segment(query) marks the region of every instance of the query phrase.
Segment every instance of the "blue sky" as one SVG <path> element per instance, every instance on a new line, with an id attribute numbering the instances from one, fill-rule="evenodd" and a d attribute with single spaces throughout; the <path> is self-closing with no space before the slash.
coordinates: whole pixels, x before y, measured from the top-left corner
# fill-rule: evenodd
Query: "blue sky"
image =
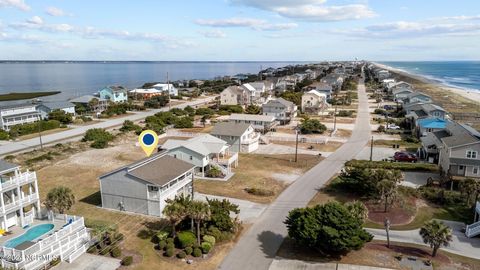
<path id="1" fill-rule="evenodd" d="M 373 60 L 480 60 L 480 1 L 476 0 L 248 0 L 179 0 L 175 1 L 135 0 L 0 0 L 0 59 L 11 60 L 209 60 L 217 61 L 228 60 L 310 61 L 364 59 Z"/>

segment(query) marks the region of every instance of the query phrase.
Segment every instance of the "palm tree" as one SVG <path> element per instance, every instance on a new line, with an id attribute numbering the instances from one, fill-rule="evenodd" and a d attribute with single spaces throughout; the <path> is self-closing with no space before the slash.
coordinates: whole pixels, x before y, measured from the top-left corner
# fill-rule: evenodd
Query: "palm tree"
<path id="1" fill-rule="evenodd" d="M 389 204 L 393 204 L 394 201 L 396 197 L 397 191 L 397 184 L 394 179 L 392 179 L 386 178 L 377 183 L 377 188 L 378 188 L 381 200 L 384 202 L 384 212 L 387 212 Z"/>
<path id="2" fill-rule="evenodd" d="M 178 203 L 173 200 L 167 199 L 169 200 L 166 200 L 167 204 L 163 210 L 162 212 L 168 219 L 172 227 L 172 236 L 175 237 L 176 235 L 176 227 L 185 217 L 185 209 L 182 205 Z"/>
<path id="3" fill-rule="evenodd" d="M 71 189 L 63 186 L 59 186 L 54 188 L 49 191 L 45 200 L 44 205 L 48 208 L 46 209 L 52 210 L 56 209 L 60 214 L 64 214 L 64 212 L 72 207 L 75 202 L 75 197 Z"/>
<path id="4" fill-rule="evenodd" d="M 175 197 L 174 201 L 179 204 L 183 207 L 183 212 L 184 218 L 189 217 L 191 218 L 191 227 L 192 233 L 194 230 L 194 221 L 192 217 L 191 216 L 191 210 L 192 198 L 190 195 L 186 195 L 182 194 L 180 195 Z"/>
<path id="5" fill-rule="evenodd" d="M 435 257 L 439 248 L 443 246 L 447 247 L 452 240 L 452 232 L 451 228 L 447 226 L 442 222 L 436 220 L 432 220 L 425 223 L 420 230 L 420 234 L 425 244 L 429 244 L 432 249 L 433 249 L 432 253 L 432 257 Z"/>
<path id="6" fill-rule="evenodd" d="M 201 243 L 200 232 L 200 228 L 201 222 L 209 219 L 211 214 L 210 211 L 209 205 L 207 203 L 200 201 L 192 201 L 190 214 L 196 224 L 196 229 L 197 241 L 199 245 Z"/>
<path id="7" fill-rule="evenodd" d="M 461 182 L 459 186 L 461 193 L 466 195 L 466 203 L 469 207 L 471 204 L 472 195 L 476 195 L 476 194 L 480 188 L 480 182 L 478 182 L 475 180 L 471 178 L 467 178 Z"/>

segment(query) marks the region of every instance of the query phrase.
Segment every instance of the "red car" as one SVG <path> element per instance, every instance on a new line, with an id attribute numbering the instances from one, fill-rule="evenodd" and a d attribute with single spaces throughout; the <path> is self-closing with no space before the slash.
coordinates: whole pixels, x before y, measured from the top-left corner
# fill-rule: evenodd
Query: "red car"
<path id="1" fill-rule="evenodd" d="M 396 152 L 393 157 L 395 161 L 400 162 L 417 162 L 417 157 L 413 154 L 412 154 L 405 152 Z"/>

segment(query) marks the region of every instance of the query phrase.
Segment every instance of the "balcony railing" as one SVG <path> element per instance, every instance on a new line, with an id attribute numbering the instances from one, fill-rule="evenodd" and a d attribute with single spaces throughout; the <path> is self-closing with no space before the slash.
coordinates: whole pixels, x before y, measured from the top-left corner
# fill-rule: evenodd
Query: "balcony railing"
<path id="1" fill-rule="evenodd" d="M 238 153 L 233 153 L 235 154 L 226 154 L 221 157 L 216 158 L 212 159 L 219 164 L 224 165 L 229 165 L 236 161 L 238 158 Z"/>
<path id="2" fill-rule="evenodd" d="M 35 172 L 31 172 L 27 171 L 19 174 L 15 176 L 10 177 L 6 179 L 2 179 L 2 181 L 0 185 L 0 191 L 13 187 L 15 187 L 23 185 L 27 183 L 32 182 L 36 180 L 36 174 Z"/>
<path id="3" fill-rule="evenodd" d="M 4 207 L 0 207 L 0 213 L 4 214 L 21 207 L 25 206 L 34 202 L 38 201 L 39 198 L 38 193 L 34 193 L 29 195 L 23 197 L 23 198 L 16 200 L 5 205 Z"/>

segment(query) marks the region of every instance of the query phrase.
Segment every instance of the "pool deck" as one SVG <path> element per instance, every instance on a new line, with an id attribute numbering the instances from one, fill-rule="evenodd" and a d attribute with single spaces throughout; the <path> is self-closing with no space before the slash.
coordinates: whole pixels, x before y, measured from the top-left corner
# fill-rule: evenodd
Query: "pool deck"
<path id="1" fill-rule="evenodd" d="M 9 234 L 4 236 L 0 236 L 0 246 L 2 246 L 8 241 L 21 235 L 31 228 L 37 225 L 44 224 L 54 224 L 54 228 L 52 230 L 36 239 L 32 242 L 28 241 L 19 245 L 14 249 L 20 250 L 24 250 L 36 243 L 39 239 L 43 239 L 57 231 L 61 229 L 66 223 L 64 220 L 57 219 L 53 222 L 46 219 L 42 220 L 35 219 L 32 224 L 28 227 L 24 229 L 19 226 L 14 226 L 9 229 Z"/>

